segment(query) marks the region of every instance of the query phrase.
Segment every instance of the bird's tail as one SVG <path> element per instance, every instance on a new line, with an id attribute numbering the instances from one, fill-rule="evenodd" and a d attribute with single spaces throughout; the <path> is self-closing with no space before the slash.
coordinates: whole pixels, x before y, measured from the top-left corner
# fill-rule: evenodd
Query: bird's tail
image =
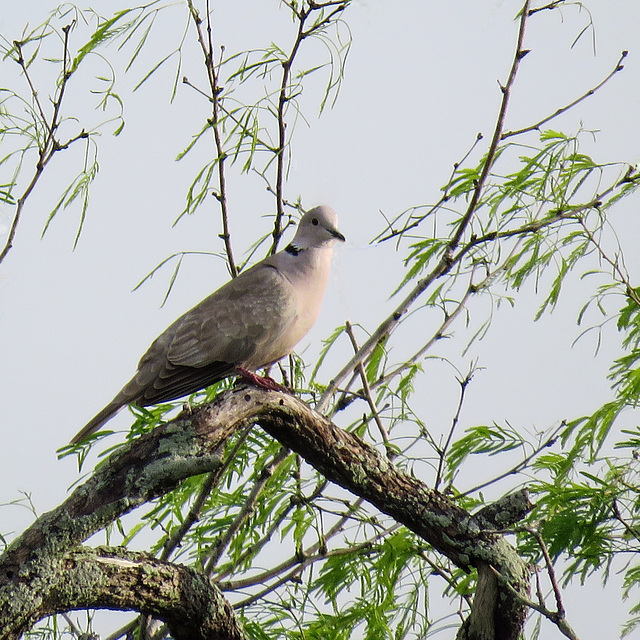
<path id="1" fill-rule="evenodd" d="M 101 426 L 119 411 L 124 405 L 120 399 L 116 398 L 92 419 L 71 439 L 70 444 L 74 445 L 78 444 L 84 440 L 89 436 L 99 430 Z"/>

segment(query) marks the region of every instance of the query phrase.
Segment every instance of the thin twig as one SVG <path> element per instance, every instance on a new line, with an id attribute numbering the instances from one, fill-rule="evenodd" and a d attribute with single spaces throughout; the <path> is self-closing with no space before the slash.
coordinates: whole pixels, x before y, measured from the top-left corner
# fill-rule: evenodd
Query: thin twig
<path id="1" fill-rule="evenodd" d="M 491 570 L 497 578 L 502 586 L 511 594 L 514 599 L 534 610 L 538 612 L 556 625 L 561 633 L 571 640 L 580 640 L 567 621 L 564 617 L 559 616 L 557 612 L 551 611 L 544 606 L 533 601 L 523 596 L 515 590 L 508 580 L 503 577 L 493 566 L 489 565 Z"/>
<path id="2" fill-rule="evenodd" d="M 432 573 L 439 576 L 445 580 L 453 592 L 458 592 L 458 586 L 450 574 L 445 573 L 444 569 L 436 564 L 429 556 L 425 550 L 421 550 L 419 554 L 422 559 L 429 564 L 432 570 Z M 467 604 L 470 608 L 472 605 L 472 599 L 469 594 L 463 593 L 462 592 L 461 597 Z"/>
<path id="3" fill-rule="evenodd" d="M 544 558 L 547 571 L 553 589 L 558 615 L 564 618 L 565 614 L 565 610 L 563 605 L 561 593 L 556 577 L 554 568 L 545 543 L 540 532 L 533 528 L 528 526 L 524 526 L 520 528 L 527 532 L 535 538 L 540 548 Z"/>
<path id="4" fill-rule="evenodd" d="M 434 489 L 437 490 L 442 479 L 445 460 L 452 438 L 459 421 L 466 393 L 466 390 L 471 381 L 473 376 L 474 368 L 471 367 L 468 374 L 462 379 L 458 380 L 460 387 L 460 395 L 456 411 L 453 417 L 451 426 L 444 446 L 437 449 L 439 461 L 434 485 Z"/>
<path id="5" fill-rule="evenodd" d="M 297 35 L 288 58 L 282 64 L 282 76 L 276 115 L 278 130 L 278 145 L 276 153 L 276 212 L 272 234 L 273 238 L 271 253 L 275 253 L 282 233 L 282 220 L 284 216 L 284 184 L 285 162 L 286 133 L 285 108 L 289 98 L 288 91 L 291 68 L 297 52 L 304 38 L 304 23 L 310 12 L 302 9 L 299 13 L 292 9 L 299 21 Z"/>
<path id="6" fill-rule="evenodd" d="M 626 294 L 640 307 L 640 296 L 633 286 L 632 287 L 629 277 L 622 270 L 618 261 L 619 260 L 612 260 L 604 250 L 597 238 L 594 235 L 588 228 L 585 221 L 582 217 L 577 217 L 578 221 L 581 225 L 590 242 L 595 246 L 601 258 L 611 266 L 615 274 L 617 274 L 621 283 L 625 285 Z"/>
<path id="7" fill-rule="evenodd" d="M 214 544 L 207 557 L 204 572 L 206 575 L 210 575 L 237 532 L 253 512 L 256 502 L 264 489 L 268 481 L 281 463 L 290 455 L 290 451 L 286 447 L 281 447 L 275 455 L 270 463 L 265 465 L 253 486 L 242 507 L 237 515 L 227 529 L 224 535 Z"/>
<path id="8" fill-rule="evenodd" d="M 121 627 L 117 630 L 105 638 L 103 640 L 118 640 L 123 637 L 126 637 L 138 627 L 138 617 L 132 621 Z"/>
<path id="9" fill-rule="evenodd" d="M 276 212 L 272 234 L 273 240 L 270 253 L 276 253 L 283 231 L 282 222 L 284 215 L 284 183 L 286 170 L 285 151 L 287 147 L 287 138 L 286 134 L 287 124 L 285 117 L 286 107 L 291 99 L 290 90 L 291 71 L 302 42 L 331 22 L 335 16 L 345 9 L 350 0 L 336 0 L 324 3 L 308 2 L 308 6 L 299 6 L 293 3 L 285 2 L 298 21 L 296 37 L 288 56 L 282 63 L 282 75 L 278 97 L 276 116 L 278 131 L 276 155 L 276 178 L 275 182 Z M 326 17 L 305 30 L 307 19 L 313 13 L 330 7 L 335 7 Z"/>
<path id="10" fill-rule="evenodd" d="M 370 539 L 356 545 L 308 556 L 296 557 L 282 564 L 278 573 L 272 572 L 266 572 L 246 581 L 239 581 L 228 585 L 228 589 L 223 588 L 223 590 L 236 590 L 262 584 L 279 574 L 285 568 L 293 567 L 290 572 L 282 576 L 275 582 L 257 593 L 234 605 L 234 609 L 241 609 L 268 595 L 282 585 L 294 579 L 310 565 L 328 558 L 348 555 L 370 549 L 376 541 L 401 527 L 397 523 L 378 533 Z"/>
<path id="11" fill-rule="evenodd" d="M 557 109 L 555 112 L 532 125 L 516 130 L 506 132 L 502 134 L 501 139 L 502 140 L 536 130 L 540 130 L 540 127 L 566 112 L 570 110 L 583 101 L 592 96 L 613 78 L 616 74 L 624 69 L 623 61 L 629 53 L 625 49 L 622 53 L 614 69 L 600 82 L 581 96 L 565 106 Z"/>
<path id="12" fill-rule="evenodd" d="M 45 168 L 57 151 L 67 149 L 73 142 L 89 137 L 85 131 L 71 139 L 64 145 L 59 144 L 55 135 L 59 125 L 61 109 L 66 87 L 72 74 L 68 69 L 69 55 L 69 35 L 74 23 L 72 23 L 63 27 L 63 69 L 57 92 L 52 102 L 53 110 L 50 120 L 48 120 L 39 98 L 39 93 L 32 79 L 22 52 L 22 43 L 14 40 L 14 46 L 16 50 L 16 60 L 22 71 L 41 119 L 41 123 L 46 131 L 46 136 L 38 152 L 38 158 L 32 178 L 22 195 L 17 200 L 16 209 L 5 244 L 0 254 L 0 264 L 4 259 L 13 246 L 13 243 L 26 201 L 39 181 Z"/>
<path id="13" fill-rule="evenodd" d="M 470 282 L 464 295 L 452 311 L 447 311 L 443 304 L 444 320 L 431 337 L 423 346 L 402 364 L 398 366 L 393 370 L 382 376 L 371 385 L 373 389 L 377 388 L 379 385 L 386 384 L 393 378 L 402 373 L 408 368 L 412 366 L 423 357 L 426 352 L 437 342 L 446 337 L 446 332 L 453 323 L 459 314 L 464 310 L 471 295 L 476 293 L 484 289 L 503 271 L 507 268 L 518 246 L 516 242 L 509 253 L 499 266 L 486 274 L 482 281 L 476 283 L 473 280 L 473 276 L 476 270 L 474 266 L 472 272 Z"/>
<path id="14" fill-rule="evenodd" d="M 452 268 L 463 254 L 459 252 L 457 257 L 453 255 L 477 208 L 484 185 L 495 160 L 498 146 L 502 132 L 511 90 L 513 86 L 520 61 L 528 53 L 523 48 L 524 33 L 530 0 L 526 0 L 522 10 L 514 58 L 506 85 L 502 89 L 503 97 L 491 142 L 483 169 L 474 189 L 469 205 L 446 248 L 441 259 L 430 274 L 420 280 L 408 295 L 388 318 L 381 323 L 359 350 L 330 382 L 315 408 L 320 412 L 323 411 L 340 384 L 371 352 L 381 340 L 392 332 L 412 305 L 430 286 L 434 281 L 450 272 Z"/>
<path id="15" fill-rule="evenodd" d="M 373 418 L 381 435 L 389 460 L 393 460 L 396 454 L 390 442 L 387 431 L 381 419 L 374 399 L 371 390 L 363 363 L 359 362 L 357 368 L 363 387 L 363 394 L 371 410 Z M 358 352 L 358 344 L 350 322 L 346 321 L 345 326 L 346 332 L 352 344 L 354 351 Z"/>
<path id="16" fill-rule="evenodd" d="M 219 236 L 223 241 L 231 276 L 235 277 L 238 273 L 231 242 L 225 168 L 225 161 L 227 156 L 220 133 L 220 97 L 222 90 L 219 83 L 214 54 L 211 21 L 211 13 L 208 0 L 206 1 L 207 23 L 207 34 L 206 39 L 202 27 L 203 21 L 193 4 L 192 0 L 187 0 L 189 11 L 196 28 L 198 41 L 204 57 L 211 94 L 209 98 L 212 104 L 212 117 L 210 121 L 213 132 L 217 156 L 218 182 L 218 193 L 213 193 L 220 204 L 222 220 L 222 232 Z"/>
<path id="17" fill-rule="evenodd" d="M 623 517 L 616 499 L 613 499 L 612 507 L 615 519 L 619 521 L 624 527 L 628 534 L 638 541 L 640 541 L 640 531 L 636 528 L 631 526 Z"/>
<path id="18" fill-rule="evenodd" d="M 493 231 L 474 238 L 464 245 L 452 259 L 453 263 L 457 264 L 462 258 L 474 248 L 482 244 L 501 239 L 534 233 L 564 220 L 572 220 L 580 222 L 580 214 L 586 211 L 600 208 L 604 199 L 613 193 L 623 184 L 637 181 L 638 175 L 633 172 L 633 167 L 626 173 L 631 177 L 617 181 L 601 192 L 597 194 L 588 202 L 581 205 L 556 209 L 554 214 L 521 226 L 515 229 L 503 231 Z"/>
<path id="19" fill-rule="evenodd" d="M 494 163 L 501 138 L 510 98 L 521 60 L 530 52 L 524 49 L 524 38 L 528 15 L 530 0 L 525 0 L 521 14 L 515 54 L 506 84 L 501 87 L 502 99 L 494 131 L 483 168 L 473 190 L 468 207 L 452 238 L 447 247 L 446 255 L 451 256 L 459 244 L 473 216 L 477 209 L 484 186 Z"/>
<path id="20" fill-rule="evenodd" d="M 291 511 L 293 509 L 300 504 L 299 498 L 293 496 L 285 507 L 271 523 L 268 529 L 261 539 L 247 548 L 237 559 L 235 564 L 231 564 L 224 570 L 217 573 L 212 574 L 211 578 L 217 583 L 231 574 L 236 569 L 236 565 L 242 565 L 246 559 L 256 555 L 270 542 L 273 536 L 280 528 L 282 524 Z M 326 480 L 324 483 L 326 487 Z"/>
<path id="21" fill-rule="evenodd" d="M 560 432 L 566 427 L 566 422 L 562 421 L 560 425 L 551 433 L 552 434 L 530 454 L 517 464 L 503 473 L 487 481 L 477 485 L 459 494 L 459 497 L 470 495 L 487 487 L 511 475 L 514 475 L 527 467 L 531 461 L 536 457 L 544 450 L 554 445 Z"/>
<path id="22" fill-rule="evenodd" d="M 183 520 L 181 524 L 172 535 L 168 536 L 163 547 L 160 559 L 164 561 L 168 560 L 173 552 L 180 544 L 191 527 L 198 521 L 203 507 L 212 490 L 218 483 L 223 474 L 228 470 L 229 466 L 235 462 L 237 455 L 240 449 L 244 444 L 251 430 L 253 425 L 246 426 L 232 450 L 228 455 L 226 461 L 217 469 L 209 474 L 204 481 L 202 486 L 188 513 Z"/>
<path id="23" fill-rule="evenodd" d="M 500 574 L 495 568 L 490 567 L 502 584 L 518 599 L 525 604 L 538 612 L 556 625 L 561 633 L 571 640 L 579 640 L 578 636 L 566 620 L 566 614 L 562 600 L 561 592 L 558 584 L 552 562 L 545 543 L 540 532 L 533 528 L 525 525 L 517 530 L 526 532 L 535 538 L 541 550 L 554 594 L 557 610 L 553 611 L 549 610 L 545 605 L 539 582 L 537 580 L 537 595 L 540 603 L 536 603 L 525 598 L 520 594 L 516 593 L 512 586 Z"/>
<path id="24" fill-rule="evenodd" d="M 83 633 L 76 625 L 72 618 L 65 611 L 61 615 L 65 621 L 69 626 L 70 632 L 79 639 L 80 639 L 86 636 Z"/>
<path id="25" fill-rule="evenodd" d="M 338 519 L 323 536 L 322 540 L 315 542 L 305 549 L 273 568 L 258 575 L 247 579 L 230 582 L 223 586 L 225 590 L 233 590 L 261 583 L 269 580 L 299 563 L 312 558 L 321 559 L 327 555 L 326 548 L 327 542 L 329 541 L 342 531 L 346 523 L 353 518 L 353 514 L 361 507 L 364 501 L 362 498 L 358 498 L 353 504 L 348 505 L 348 509 L 346 513 L 340 515 Z M 394 525 L 395 528 L 400 525 Z"/>
<path id="26" fill-rule="evenodd" d="M 551 10 L 556 8 L 561 5 L 565 4 L 566 0 L 554 0 L 554 1 L 546 5 L 539 7 L 534 8 L 529 10 L 529 15 L 532 15 L 538 12 L 546 10 Z"/>
<path id="27" fill-rule="evenodd" d="M 450 196 L 449 190 L 459 168 L 471 154 L 477 145 L 483 138 L 482 134 L 478 133 L 475 140 L 472 145 L 461 159 L 453 164 L 451 173 L 443 190 L 443 194 L 437 202 L 429 207 L 426 212 L 413 222 L 405 225 L 402 229 L 395 229 L 393 223 L 406 213 L 405 211 L 392 222 L 387 221 L 387 227 L 377 236 L 371 241 L 381 243 L 398 236 L 403 236 L 418 226 L 435 212 L 445 203 L 449 200 Z M 387 235 L 382 235 L 387 231 Z"/>
<path id="28" fill-rule="evenodd" d="M 392 379 L 403 372 L 423 357 L 425 353 L 431 349 L 436 343 L 446 337 L 446 333 L 448 329 L 458 316 L 466 307 L 466 305 L 471 295 L 477 291 L 477 287 L 469 287 L 462 298 L 456 305 L 452 312 L 448 312 L 444 308 L 444 319 L 428 341 L 404 363 L 382 376 L 372 383 L 372 388 L 374 389 L 381 385 L 386 384 Z"/>

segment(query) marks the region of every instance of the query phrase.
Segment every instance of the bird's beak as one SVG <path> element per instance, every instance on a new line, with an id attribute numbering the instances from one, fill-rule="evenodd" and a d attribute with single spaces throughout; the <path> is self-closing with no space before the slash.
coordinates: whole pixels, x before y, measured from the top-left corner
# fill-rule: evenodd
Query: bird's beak
<path id="1" fill-rule="evenodd" d="M 333 228 L 329 228 L 328 230 L 334 238 L 343 242 L 347 241 L 346 240 L 345 236 L 339 231 L 338 230 Z"/>

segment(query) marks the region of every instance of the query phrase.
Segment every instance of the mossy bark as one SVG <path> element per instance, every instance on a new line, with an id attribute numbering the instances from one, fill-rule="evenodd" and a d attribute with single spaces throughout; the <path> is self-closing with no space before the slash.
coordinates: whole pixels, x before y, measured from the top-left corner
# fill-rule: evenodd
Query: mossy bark
<path id="1" fill-rule="evenodd" d="M 340 429 L 297 398 L 283 393 L 254 388 L 238 388 L 221 394 L 211 404 L 187 413 L 124 446 L 99 465 L 91 479 L 76 489 L 62 505 L 41 517 L 8 547 L 0 559 L 0 640 L 12 640 L 44 616 L 63 611 L 88 608 L 118 608 L 148 613 L 165 621 L 176 638 L 237 639 L 245 637 L 229 605 L 204 575 L 185 567 L 124 550 L 90 549 L 79 547 L 84 540 L 130 510 L 176 487 L 185 478 L 214 470 L 220 463 L 216 453 L 231 433 L 248 424 L 256 423 L 316 468 L 322 475 L 362 498 L 407 527 L 464 570 L 478 569 L 478 589 L 471 614 L 458 635 L 467 640 L 517 640 L 527 611 L 521 599 L 529 594 L 529 569 L 513 547 L 496 530 L 498 521 L 516 522 L 530 507 L 525 493 L 506 504 L 473 516 L 451 500 L 393 465 L 386 457 L 354 434 Z"/>

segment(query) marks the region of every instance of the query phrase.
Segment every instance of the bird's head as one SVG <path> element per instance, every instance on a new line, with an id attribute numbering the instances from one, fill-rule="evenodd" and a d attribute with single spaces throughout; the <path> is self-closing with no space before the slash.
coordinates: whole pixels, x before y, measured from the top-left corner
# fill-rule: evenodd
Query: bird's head
<path id="1" fill-rule="evenodd" d="M 337 229 L 337 215 L 329 206 L 322 205 L 312 209 L 302 217 L 291 245 L 297 249 L 302 250 L 312 248 L 318 248 L 328 243 L 332 244 L 336 241 L 345 241 L 345 236 Z"/>

